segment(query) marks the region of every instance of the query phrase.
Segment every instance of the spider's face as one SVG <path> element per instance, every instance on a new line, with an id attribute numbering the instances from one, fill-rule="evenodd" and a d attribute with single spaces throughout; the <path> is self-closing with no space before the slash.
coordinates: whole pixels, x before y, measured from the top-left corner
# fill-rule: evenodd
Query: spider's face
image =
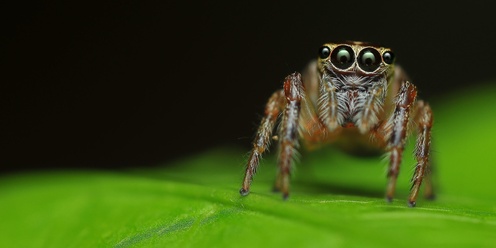
<path id="1" fill-rule="evenodd" d="M 332 115 L 336 116 L 337 122 L 333 122 L 332 118 L 328 120 L 328 125 L 331 130 L 337 125 L 346 126 L 357 126 L 363 134 L 378 123 L 379 119 L 387 94 L 389 82 L 392 78 L 394 67 L 394 54 L 390 49 L 371 45 L 359 42 L 350 42 L 348 43 L 327 43 L 319 49 L 318 69 L 321 77 L 320 85 L 319 108 L 321 112 L 321 118 L 325 118 Z"/>
<path id="2" fill-rule="evenodd" d="M 361 42 L 350 42 L 346 43 L 328 43 L 323 45 L 319 50 L 319 70 L 322 76 L 327 76 L 337 78 L 340 80 L 334 80 L 336 88 L 341 89 L 341 88 L 363 90 L 368 87 L 371 81 L 379 81 L 386 80 L 392 73 L 394 65 L 394 53 L 388 48 L 380 47 Z"/>

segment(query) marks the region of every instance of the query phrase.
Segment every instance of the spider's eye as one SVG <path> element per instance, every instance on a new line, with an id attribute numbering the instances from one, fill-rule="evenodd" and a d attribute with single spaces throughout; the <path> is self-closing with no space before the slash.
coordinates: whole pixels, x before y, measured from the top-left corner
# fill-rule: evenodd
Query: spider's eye
<path id="1" fill-rule="evenodd" d="M 383 61 L 387 64 L 392 64 L 394 61 L 395 56 L 393 52 L 389 51 L 387 51 L 383 53 Z"/>
<path id="2" fill-rule="evenodd" d="M 319 52 L 318 53 L 320 58 L 323 59 L 327 58 L 330 54 L 330 48 L 326 46 L 323 46 L 319 48 Z"/>
<path id="3" fill-rule="evenodd" d="M 358 63 L 361 69 L 367 72 L 372 72 L 376 70 L 380 65 L 381 61 L 381 57 L 379 53 L 376 49 L 370 48 L 364 48 L 359 54 L 358 59 Z"/>
<path id="4" fill-rule="evenodd" d="M 348 46 L 339 46 L 332 51 L 331 57 L 331 61 L 334 66 L 340 69 L 346 69 L 350 67 L 353 63 L 355 59 L 353 50 Z"/>

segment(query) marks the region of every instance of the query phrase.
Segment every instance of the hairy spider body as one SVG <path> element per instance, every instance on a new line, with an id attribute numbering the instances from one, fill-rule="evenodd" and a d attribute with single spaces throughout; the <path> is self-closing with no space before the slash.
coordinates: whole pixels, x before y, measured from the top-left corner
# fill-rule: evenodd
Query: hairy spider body
<path id="1" fill-rule="evenodd" d="M 361 136 L 368 139 L 357 139 L 362 144 L 373 138 L 375 146 L 389 152 L 388 184 L 386 190 L 386 198 L 389 202 L 393 199 L 396 183 L 409 126 L 416 126 L 417 140 L 415 155 L 417 162 L 412 180 L 412 187 L 408 202 L 410 206 L 415 206 L 419 188 L 429 168 L 432 119 L 432 112 L 428 104 L 417 99 L 417 91 L 415 86 L 409 82 L 405 72 L 398 66 L 394 66 L 394 54 L 390 49 L 361 42 L 348 42 L 344 43 L 326 43 L 319 50 L 319 58 L 308 66 L 302 75 L 296 72 L 286 77 L 283 89 L 275 92 L 266 104 L 265 112 L 257 132 L 246 168 L 245 176 L 240 191 L 241 195 L 247 195 L 254 175 L 258 167 L 261 155 L 266 151 L 272 138 L 276 138 L 279 146 L 279 157 L 278 161 L 279 171 L 274 188 L 281 191 L 285 200 L 289 195 L 289 180 L 294 152 L 299 146 L 300 138 L 308 146 L 336 141 L 342 135 L 357 137 Z M 433 193 L 430 177 L 427 177 L 426 196 L 432 197 Z M 271 135 L 279 118 L 280 123 L 276 136 Z"/>

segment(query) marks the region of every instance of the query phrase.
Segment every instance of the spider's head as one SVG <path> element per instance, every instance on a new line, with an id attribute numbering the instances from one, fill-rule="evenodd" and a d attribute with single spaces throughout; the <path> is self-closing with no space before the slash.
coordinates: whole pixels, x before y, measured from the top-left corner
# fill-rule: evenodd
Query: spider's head
<path id="1" fill-rule="evenodd" d="M 394 70 L 394 53 L 388 48 L 372 45 L 368 43 L 352 41 L 354 42 L 336 43 L 326 43 L 318 51 L 319 54 L 318 65 L 321 76 L 339 78 L 336 87 L 355 88 L 359 89 L 363 87 L 368 88 L 366 83 L 372 81 L 378 81 L 387 80 Z"/>
<path id="2" fill-rule="evenodd" d="M 394 65 L 394 54 L 390 49 L 361 42 L 348 42 L 344 43 L 328 43 L 323 45 L 319 50 L 318 68 L 320 76 L 320 86 L 319 106 L 321 117 L 331 130 L 335 128 L 339 125 L 344 127 L 357 126 L 361 133 L 365 133 L 372 127 L 378 123 L 380 114 L 382 110 L 387 94 L 389 82 L 393 79 Z M 337 109 L 332 107 L 337 105 Z"/>

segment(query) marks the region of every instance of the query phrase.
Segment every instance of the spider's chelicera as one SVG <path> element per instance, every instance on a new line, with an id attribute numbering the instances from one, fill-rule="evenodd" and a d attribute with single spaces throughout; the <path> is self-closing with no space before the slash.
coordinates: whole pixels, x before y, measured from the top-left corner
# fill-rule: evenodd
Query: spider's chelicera
<path id="1" fill-rule="evenodd" d="M 294 73 L 286 77 L 283 88 L 275 92 L 269 99 L 266 105 L 264 114 L 254 140 L 240 194 L 247 195 L 261 156 L 267 149 L 272 138 L 276 138 L 279 146 L 279 171 L 274 188 L 282 192 L 284 198 L 289 197 L 289 180 L 293 156 L 301 139 L 309 146 L 336 141 L 340 136 L 347 135 L 353 138 L 358 146 L 365 143 L 387 151 L 389 155 L 388 183 L 385 196 L 390 202 L 393 197 L 409 126 L 415 127 L 418 135 L 415 152 L 417 162 L 412 180 L 412 187 L 408 201 L 410 206 L 415 206 L 418 193 L 424 177 L 426 177 L 426 186 L 425 193 L 428 198 L 433 196 L 431 180 L 429 176 L 430 158 L 431 129 L 433 120 L 430 106 L 422 100 L 417 100 L 417 90 L 400 67 L 394 64 L 395 56 L 389 48 L 374 46 L 361 42 L 325 43 L 318 51 L 318 59 L 310 64 L 303 74 Z M 280 123 L 276 136 L 271 133 L 279 119 Z"/>

